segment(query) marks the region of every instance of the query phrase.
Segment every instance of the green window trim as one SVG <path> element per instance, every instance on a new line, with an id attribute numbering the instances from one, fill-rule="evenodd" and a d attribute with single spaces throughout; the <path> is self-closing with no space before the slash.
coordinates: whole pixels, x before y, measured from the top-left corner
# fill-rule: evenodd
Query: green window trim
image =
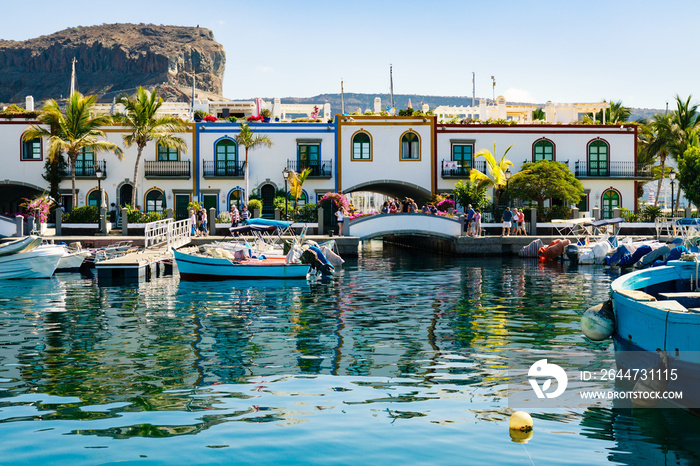
<path id="1" fill-rule="evenodd" d="M 353 136 L 352 145 L 352 160 L 371 160 L 371 139 L 368 133 L 361 131 L 363 132 L 359 132 Z"/>
<path id="2" fill-rule="evenodd" d="M 156 189 L 153 189 L 146 194 L 146 212 L 154 212 L 163 213 L 166 206 L 164 197 L 163 192 Z"/>
<path id="3" fill-rule="evenodd" d="M 474 148 L 473 144 L 452 144 L 452 160 L 459 162 L 460 168 L 469 169 L 473 168 L 473 160 Z"/>
<path id="4" fill-rule="evenodd" d="M 606 141 L 598 140 L 590 142 L 588 149 L 588 172 L 589 176 L 609 176 L 609 146 Z"/>
<path id="5" fill-rule="evenodd" d="M 602 199 L 602 215 L 603 219 L 613 219 L 613 209 L 621 206 L 621 202 L 620 195 L 617 191 L 610 189 L 603 194 Z"/>
<path id="6" fill-rule="evenodd" d="M 533 147 L 533 161 L 536 162 L 542 160 L 554 161 L 554 145 L 550 140 L 543 139 L 536 142 Z"/>
<path id="7" fill-rule="evenodd" d="M 179 161 L 179 150 L 175 148 L 171 148 L 160 144 L 159 143 L 157 153 L 157 161 Z"/>
<path id="8" fill-rule="evenodd" d="M 305 169 L 309 167 L 315 166 L 319 166 L 320 162 L 320 144 L 305 144 L 298 144 L 297 156 L 298 164 L 298 171 L 300 172 Z"/>
<path id="9" fill-rule="evenodd" d="M 42 159 L 41 146 L 41 138 L 35 138 L 29 141 L 24 141 L 22 144 L 22 160 L 29 161 L 36 161 Z"/>
<path id="10" fill-rule="evenodd" d="M 235 142 L 231 139 L 222 139 L 216 143 L 215 154 L 215 160 L 225 162 L 237 162 L 237 146 Z"/>

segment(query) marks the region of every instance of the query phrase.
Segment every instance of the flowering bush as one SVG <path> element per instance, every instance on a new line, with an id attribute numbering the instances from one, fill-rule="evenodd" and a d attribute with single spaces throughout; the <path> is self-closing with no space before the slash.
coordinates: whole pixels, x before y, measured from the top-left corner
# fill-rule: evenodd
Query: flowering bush
<path id="1" fill-rule="evenodd" d="M 48 216 L 50 208 L 54 203 L 54 200 L 49 196 L 44 194 L 33 200 L 25 198 L 23 203 L 21 204 L 25 209 L 25 210 L 28 215 L 39 219 L 41 223 L 46 223 L 48 220 Z"/>
<path id="2" fill-rule="evenodd" d="M 333 202 L 334 206 L 337 208 L 343 207 L 346 212 L 349 210 L 349 203 L 343 194 L 337 193 L 329 192 L 324 194 L 322 198 L 320 199 L 319 204 L 329 200 Z"/>
<path id="3" fill-rule="evenodd" d="M 314 106 L 314 110 L 311 112 L 310 116 L 313 120 L 317 120 L 318 118 L 319 110 L 318 106 Z"/>
<path id="4" fill-rule="evenodd" d="M 450 199 L 444 199 L 439 202 L 438 202 L 436 206 L 438 210 L 444 212 L 451 208 L 455 208 L 455 201 L 454 201 Z"/>
<path id="5" fill-rule="evenodd" d="M 208 122 L 215 122 L 219 119 L 215 116 L 211 115 L 206 115 L 203 119 L 203 121 Z"/>
<path id="6" fill-rule="evenodd" d="M 376 212 L 371 212 L 363 213 L 365 212 L 360 212 L 349 216 L 348 219 L 350 220 L 354 220 L 354 219 L 366 217 L 379 214 Z"/>
<path id="7" fill-rule="evenodd" d="M 264 122 L 265 120 L 265 118 L 261 115 L 259 116 L 249 116 L 247 119 L 247 121 L 252 122 Z"/>

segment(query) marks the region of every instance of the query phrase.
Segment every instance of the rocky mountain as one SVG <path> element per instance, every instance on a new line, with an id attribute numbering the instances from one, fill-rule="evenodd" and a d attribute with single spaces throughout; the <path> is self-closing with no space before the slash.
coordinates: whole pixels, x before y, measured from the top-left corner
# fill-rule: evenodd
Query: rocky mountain
<path id="1" fill-rule="evenodd" d="M 122 92 L 133 92 L 139 85 L 147 88 L 160 87 L 162 96 L 167 100 L 188 100 L 191 95 L 192 75 L 196 74 L 198 96 L 220 99 L 225 62 L 225 53 L 222 45 L 215 41 L 211 30 L 197 27 L 166 26 L 149 24 L 107 24 L 99 26 L 76 27 L 25 41 L 0 40 L 0 103 L 23 103 L 27 95 L 32 95 L 37 103 L 49 97 L 57 99 L 69 95 L 72 60 L 76 58 L 77 89 L 84 94 L 97 94 L 100 101 L 109 101 Z"/>

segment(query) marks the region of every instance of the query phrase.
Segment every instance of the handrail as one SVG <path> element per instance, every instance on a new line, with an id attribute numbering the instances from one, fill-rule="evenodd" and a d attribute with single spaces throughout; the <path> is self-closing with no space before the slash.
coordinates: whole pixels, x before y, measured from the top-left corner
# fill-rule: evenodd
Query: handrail
<path id="1" fill-rule="evenodd" d="M 160 220 L 147 223 L 145 227 L 145 248 L 153 247 L 164 243 L 167 244 L 167 249 L 176 248 L 188 243 L 191 238 L 191 233 L 190 218 L 175 222 L 171 219 Z"/>

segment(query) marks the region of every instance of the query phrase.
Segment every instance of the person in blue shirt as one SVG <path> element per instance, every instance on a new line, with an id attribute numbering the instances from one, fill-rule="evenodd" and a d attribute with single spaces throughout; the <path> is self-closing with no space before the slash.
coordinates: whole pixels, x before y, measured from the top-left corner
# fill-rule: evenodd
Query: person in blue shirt
<path id="1" fill-rule="evenodd" d="M 473 231 L 472 224 L 474 220 L 475 212 L 470 203 L 467 208 L 468 209 L 467 214 L 467 218 L 466 225 L 467 235 L 472 236 L 473 236 Z"/>
<path id="2" fill-rule="evenodd" d="M 513 217 L 513 213 L 511 212 L 510 207 L 506 207 L 502 217 L 503 226 L 502 227 L 502 232 L 501 236 L 506 236 L 509 234 L 511 227 L 511 222 Z"/>

